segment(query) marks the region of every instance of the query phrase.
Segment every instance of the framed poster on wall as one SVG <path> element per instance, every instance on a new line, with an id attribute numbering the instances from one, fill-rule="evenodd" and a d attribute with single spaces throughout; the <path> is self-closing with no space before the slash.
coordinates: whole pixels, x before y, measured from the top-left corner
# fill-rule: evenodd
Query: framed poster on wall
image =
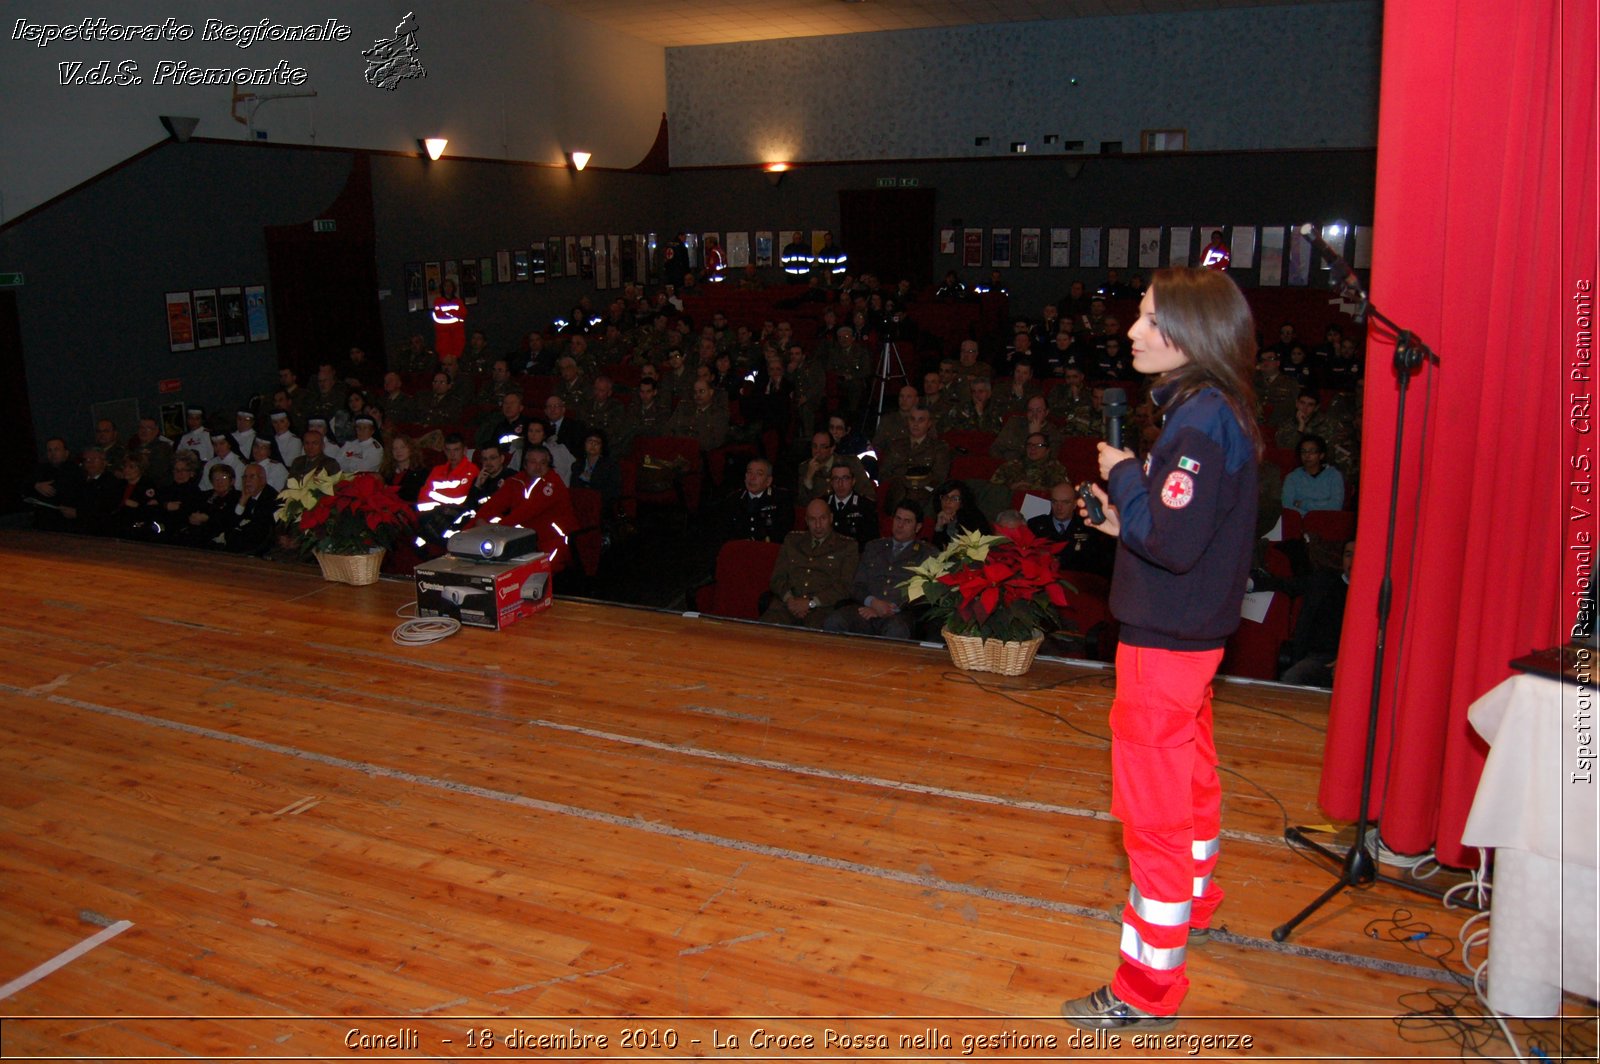
<path id="1" fill-rule="evenodd" d="M 966 228 L 963 232 L 963 266 L 969 268 L 981 268 L 983 264 L 984 231 L 980 228 Z"/>
<path id="2" fill-rule="evenodd" d="M 992 267 L 999 268 L 1007 268 L 1011 266 L 1012 254 L 1011 250 L 1012 232 L 1011 228 L 997 228 L 991 230 L 990 243 L 990 262 Z"/>
<path id="3" fill-rule="evenodd" d="M 194 332 L 196 347 L 207 348 L 221 345 L 220 320 L 216 289 L 193 290 Z"/>
<path id="4" fill-rule="evenodd" d="M 219 306 L 223 343 L 228 344 L 245 343 L 247 339 L 246 319 L 242 288 L 237 286 L 220 288 L 219 293 Z"/>
<path id="5" fill-rule="evenodd" d="M 422 262 L 409 262 L 404 265 L 404 290 L 406 294 L 408 312 L 418 312 L 427 308 Z"/>
<path id="6" fill-rule="evenodd" d="M 252 285 L 244 287 L 244 295 L 249 341 L 254 342 L 269 340 L 268 316 L 264 285 Z"/>
<path id="7" fill-rule="evenodd" d="M 174 352 L 195 350 L 194 323 L 192 301 L 189 291 L 166 293 L 165 299 L 170 351 Z"/>
<path id="8" fill-rule="evenodd" d="M 1025 227 L 1020 230 L 1019 264 L 1023 267 L 1039 267 L 1041 259 L 1041 229 L 1037 227 Z"/>

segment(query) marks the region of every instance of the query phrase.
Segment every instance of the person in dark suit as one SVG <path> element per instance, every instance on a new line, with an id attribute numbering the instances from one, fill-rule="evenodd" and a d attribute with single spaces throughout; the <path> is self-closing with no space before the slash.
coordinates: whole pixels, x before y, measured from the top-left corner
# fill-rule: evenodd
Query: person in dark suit
<path id="1" fill-rule="evenodd" d="M 620 465 L 607 452 L 606 434 L 598 428 L 591 428 L 585 437 L 583 455 L 573 467 L 572 487 L 583 487 L 600 492 L 603 519 L 609 522 L 613 516 L 622 491 L 622 477 Z"/>
<path id="2" fill-rule="evenodd" d="M 731 540 L 753 540 L 782 543 L 793 524 L 793 503 L 790 495 L 774 486 L 771 462 L 762 458 L 752 458 L 746 465 L 742 490 L 730 496 L 720 504 L 714 524 L 715 529 L 714 544 L 716 548 Z"/>
<path id="3" fill-rule="evenodd" d="M 902 585 L 909 577 L 909 571 L 933 554 L 929 542 L 919 538 L 922 521 L 921 508 L 913 501 L 907 500 L 897 504 L 894 511 L 891 536 L 873 540 L 864 547 L 852 582 L 851 601 L 835 609 L 824 622 L 824 631 L 879 635 L 899 639 L 911 639 L 914 632 L 913 617 L 907 608 L 907 591 Z"/>
<path id="4" fill-rule="evenodd" d="M 1115 553 L 1114 541 L 1089 527 L 1076 510 L 1076 492 L 1073 484 L 1063 481 L 1050 488 L 1051 512 L 1033 517 L 1027 524 L 1030 531 L 1043 538 L 1067 544 L 1058 557 L 1063 570 L 1093 573 L 1110 579 Z"/>
<path id="5" fill-rule="evenodd" d="M 265 554 L 272 542 L 278 493 L 267 483 L 265 471 L 261 465 L 253 463 L 246 467 L 242 479 L 242 490 L 239 500 L 235 505 L 235 521 L 213 541 L 230 553 L 257 555 Z"/>
<path id="6" fill-rule="evenodd" d="M 835 531 L 856 539 L 858 544 L 864 545 L 877 537 L 878 523 L 876 506 L 873 501 L 855 490 L 855 474 L 849 464 L 839 460 L 829 470 L 830 491 L 825 500 L 833 514 Z"/>
<path id="7" fill-rule="evenodd" d="M 565 400 L 556 395 L 551 395 L 545 402 L 545 416 L 549 424 L 548 438 L 564 446 L 574 455 L 582 453 L 584 440 L 589 428 L 580 420 L 570 415 Z"/>
<path id="8" fill-rule="evenodd" d="M 63 499 L 60 512 L 70 530 L 97 535 L 111 535 L 113 519 L 121 507 L 126 485 L 108 470 L 106 453 L 100 447 L 89 447 L 82 452 L 83 476 L 69 496 Z"/>

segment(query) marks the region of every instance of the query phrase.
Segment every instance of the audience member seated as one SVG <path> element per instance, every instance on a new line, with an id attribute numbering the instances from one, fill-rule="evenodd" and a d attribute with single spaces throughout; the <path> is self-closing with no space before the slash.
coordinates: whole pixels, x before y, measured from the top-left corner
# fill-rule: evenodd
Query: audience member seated
<path id="1" fill-rule="evenodd" d="M 588 426 L 573 414 L 567 401 L 561 395 L 551 395 L 545 399 L 544 409 L 546 438 L 565 447 L 570 455 L 581 451 L 583 438 L 587 434 Z"/>
<path id="2" fill-rule="evenodd" d="M 417 506 L 419 539 L 440 547 L 468 508 L 479 469 L 466 455 L 465 443 L 459 433 L 452 432 L 445 438 L 444 461 L 432 469 L 419 495 Z"/>
<path id="3" fill-rule="evenodd" d="M 186 431 L 180 437 L 175 446 L 175 451 L 190 450 L 197 454 L 203 462 L 208 460 L 213 456 L 210 433 L 205 425 L 203 409 L 198 407 L 186 408 Z"/>
<path id="4" fill-rule="evenodd" d="M 414 423 L 417 418 L 417 407 L 415 399 L 404 390 L 403 379 L 398 372 L 390 371 L 384 375 L 381 394 L 376 397 L 375 401 L 384 408 L 389 423 Z"/>
<path id="5" fill-rule="evenodd" d="M 990 523 L 983 515 L 965 484 L 959 481 L 947 480 L 934 489 L 935 506 L 932 545 L 935 551 L 943 551 L 953 539 L 965 533 L 975 531 L 987 534 L 993 532 Z"/>
<path id="6" fill-rule="evenodd" d="M 121 506 L 124 493 L 124 484 L 108 467 L 106 453 L 97 446 L 83 450 L 81 460 L 83 476 L 68 504 L 62 506 L 61 512 L 70 530 L 95 535 L 111 535 L 112 523 Z M 125 458 L 125 451 L 118 452 Z"/>
<path id="7" fill-rule="evenodd" d="M 151 417 L 141 417 L 135 435 L 125 453 L 142 454 L 146 457 L 146 474 L 153 483 L 159 484 L 169 482 L 175 452 L 172 444 L 160 435 L 158 421 Z"/>
<path id="8" fill-rule="evenodd" d="M 1281 356 L 1273 349 L 1265 349 L 1258 354 L 1258 367 L 1253 382 L 1258 404 L 1258 414 L 1275 429 L 1290 421 L 1295 413 L 1295 402 L 1301 389 L 1299 383 L 1281 371 Z"/>
<path id="9" fill-rule="evenodd" d="M 200 475 L 202 464 L 197 455 L 187 450 L 178 452 L 174 461 L 172 482 L 157 489 L 158 506 L 149 519 L 148 534 L 159 542 L 181 543 L 187 540 L 190 515 L 198 510 L 206 495 L 204 483 Z"/>
<path id="10" fill-rule="evenodd" d="M 799 465 L 797 474 L 796 495 L 802 501 L 824 497 L 832 491 L 828 473 L 836 462 L 843 463 L 851 469 L 854 477 L 853 491 L 869 500 L 876 499 L 876 487 L 859 458 L 852 454 L 840 453 L 832 432 L 820 429 L 811 436 L 811 457 Z"/>
<path id="11" fill-rule="evenodd" d="M 826 619 L 823 626 L 825 631 L 870 634 L 899 639 L 911 639 L 914 631 L 913 616 L 908 612 L 907 591 L 902 585 L 909 578 L 909 571 L 933 554 L 930 545 L 919 537 L 922 523 L 921 508 L 913 501 L 901 501 L 894 508 L 890 536 L 874 539 L 863 547 L 851 586 L 851 601 L 835 609 Z"/>
<path id="12" fill-rule="evenodd" d="M 473 512 L 497 492 L 514 471 L 509 466 L 505 451 L 498 442 L 490 442 L 477 450 L 472 460 L 479 468 L 472 480 L 465 509 Z"/>
<path id="13" fill-rule="evenodd" d="M 940 426 L 941 432 L 960 431 L 970 431 L 998 433 L 1002 426 L 1003 419 L 1002 412 L 992 398 L 992 384 L 988 377 L 973 377 L 968 382 L 968 399 L 947 412 Z"/>
<path id="14" fill-rule="evenodd" d="M 281 490 L 286 484 L 288 472 L 286 466 L 276 458 L 277 452 L 272 436 L 261 435 L 255 438 L 249 458 L 250 462 L 261 466 L 268 484 L 275 492 Z"/>
<path id="15" fill-rule="evenodd" d="M 650 377 L 642 377 L 635 389 L 635 400 L 632 411 L 632 422 L 636 430 L 636 437 L 643 436 L 665 435 L 667 424 L 671 416 L 670 404 L 660 397 L 657 381 Z M 751 412 L 747 410 L 745 415 L 749 417 Z"/>
<path id="16" fill-rule="evenodd" d="M 1326 441 L 1318 435 L 1308 435 L 1301 438 L 1299 448 L 1301 466 L 1284 478 L 1282 500 L 1285 508 L 1294 510 L 1302 515 L 1313 510 L 1343 510 L 1345 489 L 1343 478 L 1337 469 L 1326 464 Z"/>
<path id="17" fill-rule="evenodd" d="M 415 506 L 429 474 L 420 449 L 410 437 L 395 434 L 390 440 L 379 468 L 379 474 L 386 484 L 396 489 L 402 500 Z"/>
<path id="18" fill-rule="evenodd" d="M 896 408 L 884 412 L 879 419 L 871 444 L 873 450 L 880 458 L 893 440 L 909 435 L 908 414 L 921 404 L 921 396 L 913 385 L 908 384 L 901 387 L 898 392 Z"/>
<path id="19" fill-rule="evenodd" d="M 1314 389 L 1303 388 L 1298 395 L 1290 417 L 1277 428 L 1275 435 L 1277 446 L 1288 449 L 1296 448 L 1305 435 L 1316 435 L 1327 441 L 1336 430 L 1329 416 L 1319 410 L 1319 395 Z"/>
<path id="20" fill-rule="evenodd" d="M 1038 394 L 1029 398 L 1022 413 L 1008 419 L 990 447 L 990 455 L 1007 461 L 1027 458 L 1027 439 L 1034 434 L 1042 434 L 1046 440 L 1046 451 L 1052 455 L 1056 454 L 1066 436 L 1059 425 L 1051 419 L 1046 399 Z"/>
<path id="21" fill-rule="evenodd" d="M 948 478 L 951 459 L 949 445 L 932 434 L 932 416 L 928 410 L 914 410 L 907 416 L 908 434 L 904 438 L 896 439 L 880 458 L 880 475 L 883 482 L 896 481 L 904 492 L 919 501 L 932 487 Z"/>
<path id="22" fill-rule="evenodd" d="M 218 465 L 226 465 L 232 470 L 236 484 L 242 475 L 245 464 L 243 460 L 235 450 L 233 437 L 229 434 L 213 433 L 212 438 L 213 457 L 202 466 L 201 477 L 202 483 L 210 483 L 210 470 Z"/>
<path id="23" fill-rule="evenodd" d="M 1089 388 L 1083 370 L 1073 367 L 1065 371 L 1062 384 L 1054 388 L 1048 396 L 1048 406 L 1068 437 L 1097 437 L 1103 435 L 1104 419 L 1100 404 L 1104 388 Z"/>
<path id="24" fill-rule="evenodd" d="M 1091 573 L 1111 578 L 1115 554 L 1115 539 L 1090 527 L 1077 512 L 1075 487 L 1069 482 L 1062 481 L 1050 487 L 1051 511 L 1028 520 L 1027 526 L 1036 536 L 1066 544 L 1058 556 L 1061 569 Z"/>
<path id="25" fill-rule="evenodd" d="M 761 622 L 821 629 L 835 606 L 848 599 L 859 556 L 857 541 L 835 531 L 832 525 L 832 512 L 825 500 L 813 499 L 805 509 L 806 530 L 790 533 L 785 539 L 774 568 L 769 587 L 774 599 L 761 618 Z"/>
<path id="26" fill-rule="evenodd" d="M 415 401 L 413 407 L 414 416 L 417 423 L 433 427 L 455 426 L 459 421 L 464 409 L 463 401 L 460 395 L 452 390 L 452 382 L 448 373 L 441 369 L 433 373 L 429 392 Z"/>
<path id="27" fill-rule="evenodd" d="M 678 405 L 667 427 L 667 435 L 695 439 L 703 453 L 719 448 L 727 442 L 729 427 L 729 415 L 726 406 L 715 401 L 716 393 L 706 380 L 696 380 L 692 386 L 690 398 Z"/>
<path id="28" fill-rule="evenodd" d="M 553 571 L 563 571 L 570 552 L 566 536 L 577 527 L 566 482 L 551 469 L 550 453 L 544 446 L 530 444 L 524 452 L 524 469 L 506 480 L 497 492 L 480 507 L 472 525 L 508 525 L 536 530 L 540 549 L 549 555 Z"/>
<path id="29" fill-rule="evenodd" d="M 120 476 L 124 486 L 121 504 L 111 523 L 112 534 L 124 538 L 142 539 L 150 534 L 149 521 L 159 508 L 157 486 L 148 473 L 148 454 L 141 451 L 129 451 L 124 458 Z"/>
<path id="30" fill-rule="evenodd" d="M 487 419 L 477 435 L 476 444 L 480 447 L 492 442 L 500 446 L 511 469 L 520 469 L 522 452 L 525 442 L 527 427 L 532 418 L 525 410 L 522 394 L 518 390 L 506 394 L 496 401 L 500 413 Z"/>
<path id="31" fill-rule="evenodd" d="M 65 530 L 69 523 L 60 508 L 76 497 L 83 480 L 83 471 L 73 460 L 65 439 L 53 437 L 46 441 L 45 458 L 36 466 L 23 494 L 23 500 L 33 506 L 35 527 L 47 530 Z"/>
<path id="32" fill-rule="evenodd" d="M 541 418 L 531 418 L 527 424 L 523 452 L 525 457 L 528 447 L 543 446 L 551 456 L 552 469 L 562 480 L 564 484 L 570 483 L 572 469 L 576 461 L 574 454 L 566 445 L 555 441 L 551 435 L 549 423 Z"/>
<path id="33" fill-rule="evenodd" d="M 616 460 L 609 455 L 605 431 L 592 426 L 584 441 L 584 456 L 573 468 L 572 486 L 586 488 L 598 492 L 601 497 L 601 510 L 604 520 L 609 522 L 615 514 L 622 490 L 622 475 L 620 466 Z"/>
<path id="34" fill-rule="evenodd" d="M 828 480 L 830 487 L 826 500 L 832 515 L 833 527 L 838 533 L 849 536 L 860 544 L 864 544 L 877 536 L 878 528 L 877 510 L 873 502 L 855 490 L 855 476 L 849 464 L 838 460 L 829 470 Z"/>
<path id="35" fill-rule="evenodd" d="M 376 423 L 372 417 L 364 413 L 355 418 L 353 422 L 354 436 L 339 446 L 337 459 L 342 470 L 347 473 L 376 472 L 381 462 L 383 454 L 382 445 L 375 437 Z"/>
<path id="36" fill-rule="evenodd" d="M 303 450 L 300 438 L 291 431 L 290 416 L 287 411 L 274 411 L 271 416 L 272 439 L 276 447 L 279 456 L 286 468 L 291 468 L 296 460 L 301 457 Z M 210 450 L 209 434 L 206 441 Z"/>
<path id="37" fill-rule="evenodd" d="M 774 486 L 771 461 L 754 457 L 746 464 L 742 489 L 719 504 L 713 524 L 715 530 L 713 552 L 728 540 L 754 540 L 781 543 L 793 524 L 792 504 L 789 497 Z"/>
<path id="38" fill-rule="evenodd" d="M 179 540 L 188 546 L 207 547 L 214 538 L 224 535 L 237 522 L 236 510 L 240 497 L 232 467 L 226 464 L 213 464 L 208 471 L 211 491 L 203 496 L 198 505 L 187 517 L 187 526 L 180 530 Z"/>
<path id="39" fill-rule="evenodd" d="M 1004 462 L 991 477 L 991 483 L 1007 488 L 1010 492 L 1027 491 L 1045 492 L 1054 484 L 1069 479 L 1066 470 L 1054 456 L 1049 437 L 1044 432 L 1032 432 L 1026 438 L 1025 457 Z"/>
<path id="40" fill-rule="evenodd" d="M 231 525 L 211 541 L 213 545 L 235 554 L 264 555 L 272 544 L 277 503 L 277 493 L 267 482 L 265 471 L 259 464 L 252 463 L 246 467 L 241 481 L 242 489 L 234 508 L 234 519 Z"/>
<path id="41" fill-rule="evenodd" d="M 315 470 L 330 475 L 336 474 L 341 471 L 338 462 L 330 455 L 324 453 L 325 435 L 319 428 L 308 428 L 301 440 L 302 453 L 289 466 L 288 472 L 291 479 L 302 479 Z"/>

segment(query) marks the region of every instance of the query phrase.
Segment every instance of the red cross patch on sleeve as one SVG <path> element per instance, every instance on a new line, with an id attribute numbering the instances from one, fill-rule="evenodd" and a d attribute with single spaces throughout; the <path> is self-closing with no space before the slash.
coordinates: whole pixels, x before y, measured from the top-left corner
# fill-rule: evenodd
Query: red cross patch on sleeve
<path id="1" fill-rule="evenodd" d="M 1161 489 L 1160 496 L 1163 504 L 1172 509 L 1180 509 L 1185 507 L 1194 499 L 1194 480 L 1187 472 L 1173 471 L 1168 475 Z"/>

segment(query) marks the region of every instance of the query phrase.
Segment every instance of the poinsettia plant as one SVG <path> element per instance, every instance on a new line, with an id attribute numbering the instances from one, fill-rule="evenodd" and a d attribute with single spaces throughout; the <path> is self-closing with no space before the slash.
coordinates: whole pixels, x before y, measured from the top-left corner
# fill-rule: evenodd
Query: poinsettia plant
<path id="1" fill-rule="evenodd" d="M 951 633 L 1012 642 L 1030 640 L 1037 630 L 1053 629 L 1060 625 L 1058 610 L 1067 606 L 1070 585 L 1061 579 L 1058 555 L 1065 544 L 1037 536 L 1023 526 L 995 536 L 971 531 L 953 539 L 944 551 L 911 570 L 912 575 L 904 584 L 910 602 L 927 601 L 929 615 Z"/>
<path id="2" fill-rule="evenodd" d="M 303 478 L 290 479 L 281 493 L 276 517 L 296 534 L 302 551 L 329 554 L 365 554 L 376 548 L 392 548 L 400 535 L 415 525 L 415 511 L 375 473 L 329 473 L 314 471 Z"/>

